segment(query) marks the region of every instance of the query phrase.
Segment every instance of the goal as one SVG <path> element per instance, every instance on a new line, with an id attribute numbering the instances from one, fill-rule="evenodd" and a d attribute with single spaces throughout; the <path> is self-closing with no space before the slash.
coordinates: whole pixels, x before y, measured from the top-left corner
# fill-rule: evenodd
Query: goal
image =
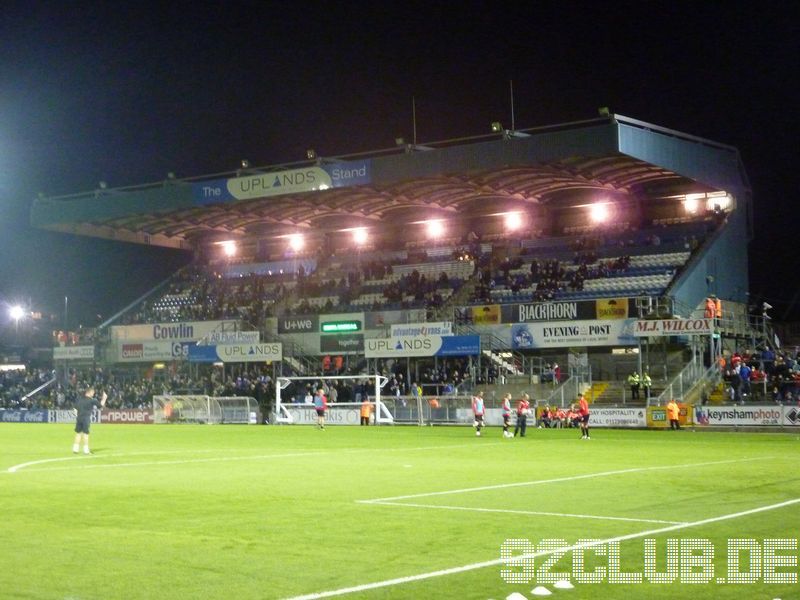
<path id="1" fill-rule="evenodd" d="M 229 423 L 250 424 L 258 424 L 258 405 L 255 399 L 251 397 L 218 397 L 202 395 L 176 395 L 172 396 L 154 396 L 152 402 L 154 423 L 192 423 L 215 424 Z"/>
<path id="2" fill-rule="evenodd" d="M 309 382 L 349 381 L 356 385 L 365 383 L 369 400 L 373 405 L 373 414 L 370 422 L 376 424 L 394 424 L 393 416 L 381 398 L 381 389 L 388 381 L 387 377 L 380 375 L 363 375 L 329 376 L 321 375 L 317 376 L 281 376 L 276 378 L 275 413 L 273 422 L 288 424 L 316 424 L 316 414 L 313 404 L 306 403 L 304 398 L 297 395 L 290 397 L 285 391 L 293 384 L 304 391 Z M 360 425 L 361 398 L 355 398 L 359 401 L 328 403 L 327 424 Z"/>

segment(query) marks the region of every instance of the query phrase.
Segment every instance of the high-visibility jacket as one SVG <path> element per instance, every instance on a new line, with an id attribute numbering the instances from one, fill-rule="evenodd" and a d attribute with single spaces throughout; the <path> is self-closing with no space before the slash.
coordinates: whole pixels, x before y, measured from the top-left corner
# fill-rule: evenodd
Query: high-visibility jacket
<path id="1" fill-rule="evenodd" d="M 637 373 L 632 373 L 632 374 L 628 376 L 627 380 L 629 385 L 633 386 L 638 385 L 639 385 L 640 381 L 639 374 Z"/>
<path id="2" fill-rule="evenodd" d="M 717 315 L 717 305 L 714 299 L 710 297 L 706 299 L 705 303 L 704 318 L 715 318 Z"/>
<path id="3" fill-rule="evenodd" d="M 669 420 L 679 420 L 680 409 L 676 401 L 670 401 L 667 405 L 667 412 Z"/>

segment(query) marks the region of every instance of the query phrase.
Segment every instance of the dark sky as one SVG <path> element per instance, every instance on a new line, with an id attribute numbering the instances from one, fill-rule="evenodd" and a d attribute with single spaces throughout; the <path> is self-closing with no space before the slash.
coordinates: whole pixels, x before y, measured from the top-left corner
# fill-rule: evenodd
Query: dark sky
<path id="1" fill-rule="evenodd" d="M 233 170 L 243 157 L 258 165 L 301 160 L 310 146 L 323 156 L 391 147 L 399 134 L 411 138 L 411 96 L 416 98 L 419 142 L 486 133 L 491 120 L 510 125 L 509 80 L 514 81 L 516 126 L 522 128 L 594 117 L 600 108 L 739 147 L 754 190 L 757 235 L 751 245 L 751 298 L 766 299 L 781 310 L 790 305 L 798 285 L 794 238 L 800 222 L 796 215 L 800 32 L 788 3 L 429 2 L 130 2 L 124 3 L 5 1 L 0 18 L 0 303 L 30 299 L 32 307 L 59 313 L 68 294 L 73 317 L 91 325 L 95 314 L 108 315 L 165 278 L 186 259 L 178 253 L 37 231 L 28 226 L 30 203 L 37 193 L 64 194 L 94 189 L 101 179 L 113 187 L 162 180 L 169 171 L 185 176 Z"/>

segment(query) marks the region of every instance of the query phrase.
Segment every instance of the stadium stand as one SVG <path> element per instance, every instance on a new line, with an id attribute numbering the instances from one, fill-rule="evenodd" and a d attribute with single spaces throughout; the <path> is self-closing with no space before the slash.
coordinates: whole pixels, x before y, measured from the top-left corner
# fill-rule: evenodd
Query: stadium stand
<path id="1" fill-rule="evenodd" d="M 96 211 L 98 193 L 35 201 L 32 222 L 46 229 L 71 232 L 78 222 L 84 234 L 192 250 L 195 261 L 142 301 L 108 321 L 104 326 L 232 320 L 266 340 L 282 342 L 287 350 L 276 374 L 320 372 L 326 357 L 345 355 L 336 373 L 385 372 L 403 396 L 411 383 L 431 387 L 432 393 L 478 385 L 546 385 L 537 392 L 541 401 L 575 376 L 602 379 L 598 394 L 610 402 L 625 401 L 625 379 L 631 370 L 644 371 L 651 365 L 654 376 L 653 395 L 658 396 L 700 354 L 699 347 L 674 339 L 657 360 L 640 341 L 581 347 L 581 361 L 573 360 L 574 341 L 551 347 L 521 347 L 509 331 L 536 323 L 518 317 L 517 307 L 539 303 L 588 303 L 621 300 L 621 320 L 703 316 L 706 298 L 723 299 L 726 311 L 713 317 L 722 341 L 702 348 L 705 365 L 744 346 L 772 348 L 769 324 L 763 319 L 754 325 L 747 308 L 747 255 L 735 251 L 749 235 L 750 190 L 736 149 L 613 114 L 607 118 L 529 130 L 522 136 L 499 136 L 426 145 L 426 153 L 411 148 L 233 173 L 225 179 L 191 179 L 115 191 L 115 206 Z M 455 334 L 480 336 L 480 354 L 466 358 L 413 357 L 410 361 L 367 359 L 362 348 L 365 338 L 385 336 L 391 323 L 453 321 Z M 326 348 L 318 327 L 326 315 L 352 315 L 363 327 L 349 341 L 360 349 Z M 311 169 L 319 178 L 332 177 L 333 166 L 364 174 L 354 181 L 333 181 L 324 187 L 292 187 L 293 173 Z M 184 372 L 179 364 L 183 384 L 215 393 L 208 371 Z M 236 193 L 240 183 L 259 178 L 270 179 L 258 196 Z M 698 376 L 717 392 L 726 373 Z M 778 377 L 758 359 L 751 358 L 757 376 Z M 797 360 L 783 356 L 780 377 L 789 384 L 784 364 L 794 374 Z M 444 229 L 433 237 L 424 228 L 435 221 Z M 310 328 L 300 332 L 280 328 L 283 322 Z M 306 245 L 296 249 L 289 243 L 302 234 Z M 353 231 L 370 232 L 359 242 L 351 241 Z M 785 386 L 777 385 L 776 397 L 786 398 Z M 563 365 L 563 376 L 554 376 L 555 363 Z M 159 210 L 141 210 L 144 200 Z M 505 221 L 516 215 L 514 227 Z"/>

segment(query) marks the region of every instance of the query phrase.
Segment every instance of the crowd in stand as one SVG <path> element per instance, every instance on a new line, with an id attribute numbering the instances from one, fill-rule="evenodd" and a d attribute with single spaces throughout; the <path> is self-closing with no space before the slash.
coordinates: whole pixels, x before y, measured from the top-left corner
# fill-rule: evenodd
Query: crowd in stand
<path id="1" fill-rule="evenodd" d="M 754 352 L 748 350 L 736 351 L 728 358 L 721 356 L 718 360 L 727 389 L 728 400 L 736 403 L 773 401 L 777 403 L 790 404 L 800 402 L 800 351 L 793 355 L 789 352 L 776 352 L 768 347 Z"/>
<path id="2" fill-rule="evenodd" d="M 200 266 L 186 268 L 176 275 L 170 283 L 169 288 L 156 299 L 143 302 L 137 310 L 127 313 L 119 323 L 123 324 L 191 320 L 243 319 L 253 323 L 261 322 L 266 317 L 273 316 L 273 305 L 290 291 L 286 284 L 293 278 L 286 274 L 250 274 L 240 277 L 227 278 Z"/>
<path id="3" fill-rule="evenodd" d="M 521 272 L 525 264 L 523 258 L 519 256 L 512 259 L 506 257 L 496 269 L 484 268 L 478 275 L 479 285 L 475 289 L 474 301 L 491 302 L 491 291 L 501 286 L 515 293 L 535 287 L 532 293 L 532 301 L 552 301 L 560 292 L 577 291 L 583 290 L 585 280 L 603 278 L 616 277 L 624 274 L 630 267 L 630 256 L 626 255 L 599 261 L 595 252 L 575 252 L 573 263 L 574 267 L 568 270 L 562 262 L 556 259 L 539 260 L 533 257 L 528 268 Z"/>
<path id="4" fill-rule="evenodd" d="M 52 370 L 42 369 L 22 370 L 16 370 L 0 371 L 0 408 L 9 409 L 23 409 L 32 408 L 34 401 L 25 399 L 26 395 L 53 378 Z"/>

